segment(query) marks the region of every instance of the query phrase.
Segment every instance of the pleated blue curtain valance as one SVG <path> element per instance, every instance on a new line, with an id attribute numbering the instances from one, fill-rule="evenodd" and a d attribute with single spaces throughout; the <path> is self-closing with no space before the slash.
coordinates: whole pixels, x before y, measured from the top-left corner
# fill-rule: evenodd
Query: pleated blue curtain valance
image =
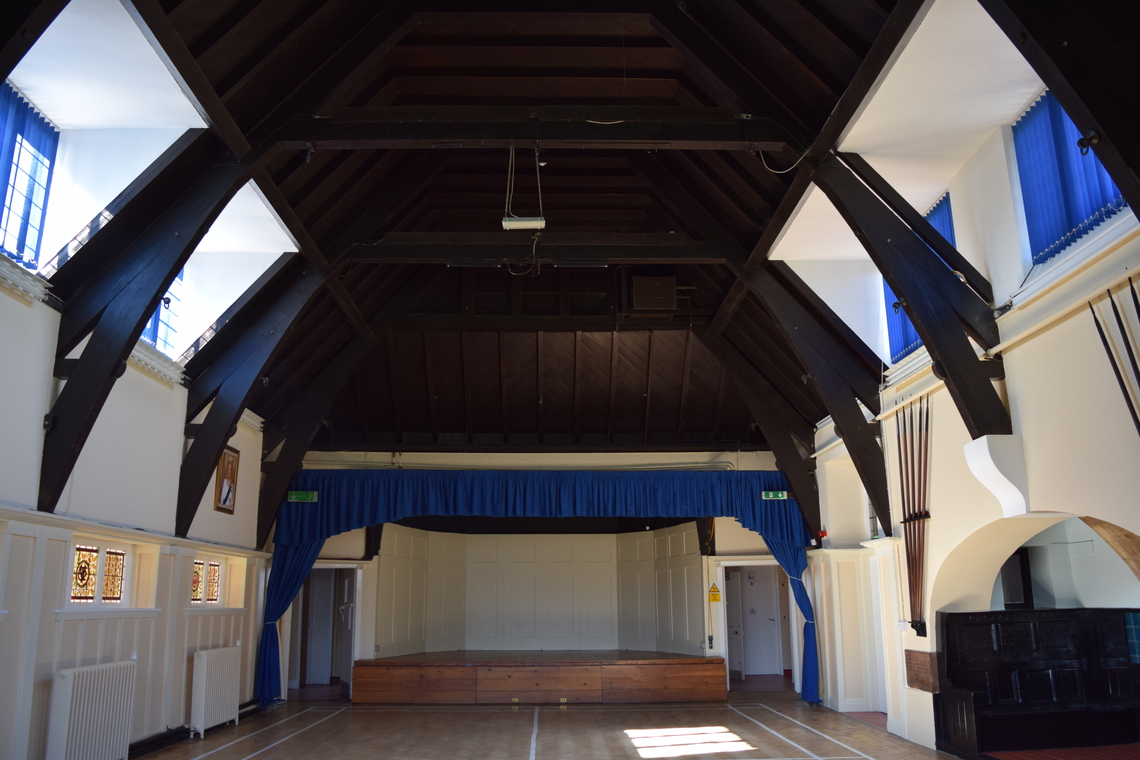
<path id="1" fill-rule="evenodd" d="M 802 699 L 818 703 L 818 670 L 814 614 L 802 580 L 811 536 L 795 500 L 763 500 L 762 491 L 788 491 L 784 475 L 777 471 L 734 471 L 726 472 L 658 471 L 617 472 L 603 471 L 381 470 L 303 470 L 294 477 L 290 490 L 318 492 L 316 503 L 283 503 L 276 522 L 273 564 L 266 593 L 266 607 L 254 693 L 264 704 L 278 699 L 280 692 L 279 647 L 276 624 L 298 592 L 327 537 L 356 529 L 419 515 L 513 517 L 736 517 L 743 526 L 759 533 L 793 582 L 794 595 L 805 619 Z"/>
<path id="2" fill-rule="evenodd" d="M 1120 191 L 1093 152 L 1083 155 L 1077 143 L 1082 135 L 1051 92 L 1046 92 L 1012 127 L 1024 209 L 1033 263 L 1038 264 L 1048 260 L 1089 231 L 1124 208 L 1126 204 Z"/>

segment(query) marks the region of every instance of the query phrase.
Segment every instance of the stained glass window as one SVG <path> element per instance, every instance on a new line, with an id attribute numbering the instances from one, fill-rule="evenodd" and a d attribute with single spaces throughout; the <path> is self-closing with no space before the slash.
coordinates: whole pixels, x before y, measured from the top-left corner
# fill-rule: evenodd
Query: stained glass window
<path id="1" fill-rule="evenodd" d="M 126 554 L 122 551 L 108 549 L 105 553 L 102 594 L 101 598 L 102 602 L 110 602 L 117 603 L 122 601 L 123 582 Z"/>
<path id="2" fill-rule="evenodd" d="M 206 603 L 215 603 L 219 601 L 220 576 L 220 563 L 216 562 L 209 562 L 207 569 L 206 592 Z"/>
<path id="3" fill-rule="evenodd" d="M 96 582 L 98 559 L 98 549 L 94 547 L 77 545 L 75 549 L 73 572 L 73 582 L 71 594 L 71 602 L 94 602 L 95 598 Z"/>
<path id="4" fill-rule="evenodd" d="M 202 603 L 204 598 L 205 564 L 203 561 L 196 560 L 193 565 L 193 569 L 191 593 L 191 603 Z"/>

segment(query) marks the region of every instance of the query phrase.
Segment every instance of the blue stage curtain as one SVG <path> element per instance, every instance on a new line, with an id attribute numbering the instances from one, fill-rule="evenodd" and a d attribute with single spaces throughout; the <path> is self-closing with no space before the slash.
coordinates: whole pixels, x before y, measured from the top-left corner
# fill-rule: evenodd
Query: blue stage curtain
<path id="1" fill-rule="evenodd" d="M 806 618 L 802 681 L 804 701 L 818 702 L 818 661 L 812 605 L 800 579 L 807 567 L 805 550 L 812 540 L 795 500 L 762 500 L 762 491 L 788 491 L 784 475 L 777 471 L 698 472 L 694 471 L 634 471 L 352 470 L 303 470 L 294 477 L 290 490 L 318 492 L 316 503 L 284 502 L 277 517 L 273 566 L 268 583 L 265 622 L 258 659 L 257 696 L 263 702 L 273 701 L 280 693 L 279 649 L 275 625 L 303 583 L 327 537 L 356 529 L 419 515 L 515 517 L 736 517 L 743 526 L 760 534 L 791 579 L 797 603 Z"/>
<path id="2" fill-rule="evenodd" d="M 276 624 L 286 611 L 306 580 L 324 542 L 324 538 L 296 546 L 284 545 L 275 546 L 270 580 L 267 585 L 263 626 L 257 658 L 254 696 L 264 705 L 274 702 L 280 697 L 280 685 L 281 681 L 279 639 Z"/>

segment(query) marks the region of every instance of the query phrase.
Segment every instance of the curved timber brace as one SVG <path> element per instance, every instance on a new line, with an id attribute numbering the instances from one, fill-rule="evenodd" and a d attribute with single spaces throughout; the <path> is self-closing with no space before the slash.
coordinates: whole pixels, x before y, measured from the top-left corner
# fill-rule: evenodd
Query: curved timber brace
<path id="1" fill-rule="evenodd" d="M 862 367 L 857 365 L 837 338 L 828 333 L 794 294 L 794 289 L 774 274 L 777 264 L 773 262 L 753 273 L 750 283 L 766 308 L 773 314 L 809 373 L 842 438 L 885 535 L 893 535 L 887 476 L 884 464 L 883 451 L 878 441 L 879 424 L 867 420 L 859 403 L 861 398 L 872 413 L 879 411 L 879 401 L 875 379 Z"/>
<path id="2" fill-rule="evenodd" d="M 170 164 L 92 239 L 90 250 L 64 264 L 52 281 L 68 282 L 71 269 L 95 270 L 76 288 L 60 288 L 66 293 L 57 346 L 57 359 L 64 359 L 86 334 L 91 334 L 51 410 L 44 444 L 37 509 L 53 512 L 94 424 L 138 338 L 160 300 L 220 212 L 248 176 L 249 164 L 237 161 L 212 133 L 198 135 L 179 158 Z M 117 245 L 105 245 L 103 241 L 118 241 Z"/>
<path id="3" fill-rule="evenodd" d="M 284 337 L 300 312 L 325 282 L 324 278 L 310 267 L 305 267 L 299 275 L 239 338 L 191 385 L 187 409 L 187 423 L 197 416 L 209 401 L 210 408 L 181 464 L 175 526 L 176 535 L 186 537 L 225 446 L 259 379 L 276 354 Z"/>
<path id="4" fill-rule="evenodd" d="M 970 337 L 986 350 L 1000 342 L 991 306 L 967 283 L 980 277 L 956 251 L 943 240 L 938 252 L 923 238 L 934 232 L 911 227 L 900 217 L 907 209 L 891 210 L 901 199 L 861 157 L 850 154 L 832 157 L 810 169 L 812 179 L 842 215 L 903 304 L 947 386 L 972 437 L 1013 432 L 1010 416 L 992 383 L 992 366 L 980 360 L 969 341 Z"/>
<path id="5" fill-rule="evenodd" d="M 694 329 L 694 333 L 718 358 L 740 393 L 776 458 L 778 467 L 785 475 L 813 537 L 821 530 L 819 491 L 814 475 L 815 462 L 811 455 L 814 441 L 800 439 L 793 431 L 793 424 L 774 413 L 776 392 L 767 380 L 726 337 L 710 338 L 703 329 Z"/>
<path id="6" fill-rule="evenodd" d="M 345 385 L 358 363 L 386 333 L 391 323 L 410 308 L 431 286 L 446 269 L 439 266 L 423 266 L 403 284 L 376 312 L 369 321 L 370 335 L 356 335 L 319 373 L 294 395 L 288 406 L 273 419 L 267 421 L 263 442 L 267 456 L 280 447 L 275 459 L 263 461 L 262 470 L 265 474 L 259 497 L 257 537 L 257 546 L 265 546 L 278 511 L 287 494 L 289 484 L 293 476 L 301 467 L 306 452 L 341 388 Z"/>

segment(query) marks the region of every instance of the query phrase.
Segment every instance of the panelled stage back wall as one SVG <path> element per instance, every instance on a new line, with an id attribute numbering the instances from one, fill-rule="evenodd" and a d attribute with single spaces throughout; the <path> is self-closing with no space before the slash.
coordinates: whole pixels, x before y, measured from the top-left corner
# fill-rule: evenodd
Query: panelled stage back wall
<path id="1" fill-rule="evenodd" d="M 806 702 L 818 702 L 818 659 L 814 617 L 811 602 L 801 578 L 807 566 L 806 549 L 812 539 L 795 499 L 764 500 L 763 491 L 788 491 L 784 475 L 779 471 L 675 472 L 429 470 L 303 470 L 293 478 L 291 491 L 316 491 L 315 503 L 285 502 L 277 518 L 273 566 L 266 593 L 265 619 L 258 656 L 256 695 L 264 704 L 280 696 L 280 661 L 276 621 L 285 613 L 312 567 L 326 538 L 347 531 L 419 515 L 515 517 L 736 517 L 744 527 L 760 534 L 793 583 L 793 591 L 805 621 L 804 630 L 802 696 Z"/>

